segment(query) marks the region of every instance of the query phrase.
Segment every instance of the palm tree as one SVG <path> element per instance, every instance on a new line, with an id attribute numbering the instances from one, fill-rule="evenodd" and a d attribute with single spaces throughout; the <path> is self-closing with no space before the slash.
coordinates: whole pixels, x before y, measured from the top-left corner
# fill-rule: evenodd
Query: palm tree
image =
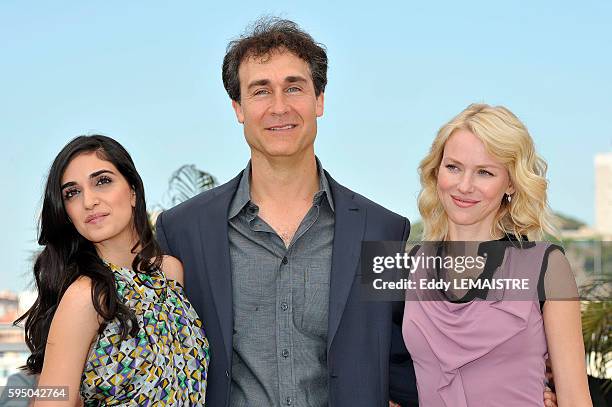
<path id="1" fill-rule="evenodd" d="M 155 209 L 149 212 L 149 220 L 154 230 L 157 218 L 162 211 L 177 205 L 204 191 L 213 188 L 219 184 L 213 175 L 197 168 L 194 164 L 187 164 L 180 167 L 173 172 L 168 182 L 168 188 L 163 199 L 163 204 L 154 206 Z"/>
<path id="2" fill-rule="evenodd" d="M 602 379 L 602 390 L 604 394 L 608 393 L 612 388 L 612 382 L 607 374 L 612 365 L 612 341 L 610 329 L 612 326 L 612 322 L 610 317 L 612 309 L 612 303 L 609 298 L 612 287 L 612 274 L 608 273 L 594 279 L 587 284 L 581 287 L 583 297 L 587 297 L 589 301 L 582 301 L 582 328 L 587 360 L 587 365 L 591 370 L 591 374 Z"/>
<path id="3" fill-rule="evenodd" d="M 212 175 L 199 169 L 194 164 L 187 164 L 182 166 L 173 173 L 169 180 L 169 185 L 167 193 L 169 197 L 170 206 L 174 206 L 189 199 L 199 193 L 217 186 L 217 181 Z"/>

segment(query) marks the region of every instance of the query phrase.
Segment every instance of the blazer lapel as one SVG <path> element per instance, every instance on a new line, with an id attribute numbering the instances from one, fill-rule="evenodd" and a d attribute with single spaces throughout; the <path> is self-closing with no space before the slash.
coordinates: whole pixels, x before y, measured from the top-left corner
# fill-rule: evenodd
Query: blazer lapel
<path id="1" fill-rule="evenodd" d="M 231 270 L 228 233 L 228 210 L 242 173 L 223 186 L 222 185 L 210 202 L 201 209 L 206 212 L 199 215 L 199 227 L 202 243 L 202 249 L 207 276 L 218 318 L 227 358 L 231 362 L 232 350 L 233 310 Z"/>
<path id="2" fill-rule="evenodd" d="M 343 312 L 355 278 L 361 251 L 361 244 L 365 229 L 366 209 L 358 205 L 354 199 L 354 194 L 338 184 L 326 173 L 333 195 L 335 211 L 335 221 L 330 282 L 328 325 L 328 338 L 327 345 L 328 353 L 338 328 Z"/>

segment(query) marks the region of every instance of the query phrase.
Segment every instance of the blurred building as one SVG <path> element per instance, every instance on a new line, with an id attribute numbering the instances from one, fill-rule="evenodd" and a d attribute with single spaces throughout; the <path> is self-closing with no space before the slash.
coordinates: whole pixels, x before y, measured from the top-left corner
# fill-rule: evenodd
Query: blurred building
<path id="1" fill-rule="evenodd" d="M 607 153 L 603 154 L 599 154 L 595 156 L 595 229 L 601 234 L 605 236 L 612 236 L 612 153 Z"/>
<path id="2" fill-rule="evenodd" d="M 14 326 L 13 322 L 28 309 L 36 298 L 35 293 L 27 292 L 23 292 L 18 294 L 10 291 L 2 291 L 0 294 L 0 386 L 5 385 L 8 376 L 19 371 L 19 366 L 23 366 L 29 354 L 29 350 L 25 344 L 24 331 L 22 326 Z"/>

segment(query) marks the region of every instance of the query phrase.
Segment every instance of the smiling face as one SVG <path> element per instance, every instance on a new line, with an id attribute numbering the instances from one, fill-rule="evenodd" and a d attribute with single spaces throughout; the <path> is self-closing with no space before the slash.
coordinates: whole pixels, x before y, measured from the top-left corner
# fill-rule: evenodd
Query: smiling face
<path id="1" fill-rule="evenodd" d="M 254 156 L 259 154 L 269 159 L 277 157 L 294 157 L 306 153 L 314 153 L 313 146 L 317 130 L 317 118 L 323 115 L 323 93 L 316 96 L 309 67 L 305 61 L 289 52 L 278 50 L 262 58 L 247 57 L 240 65 L 239 72 L 241 95 L 240 103 L 233 101 L 232 104 L 239 122 L 244 124 L 244 134 Z"/>
<path id="2" fill-rule="evenodd" d="M 449 229 L 449 235 L 452 240 L 489 240 L 497 236 L 491 236 L 491 229 L 497 213 L 500 208 L 504 193 L 510 195 L 514 192 L 508 172 L 504 165 L 489 155 L 486 151 L 483 142 L 470 131 L 459 129 L 450 136 L 445 145 L 443 157 L 437 173 L 437 193 L 448 217 Z"/>
<path id="3" fill-rule="evenodd" d="M 65 169 L 61 182 L 64 206 L 68 216 L 78 232 L 86 239 L 95 244 L 117 239 L 130 239 L 134 236 L 133 219 L 133 209 L 136 204 L 135 194 L 123 176 L 112 163 L 99 158 L 96 152 L 81 153 L 73 158 Z"/>

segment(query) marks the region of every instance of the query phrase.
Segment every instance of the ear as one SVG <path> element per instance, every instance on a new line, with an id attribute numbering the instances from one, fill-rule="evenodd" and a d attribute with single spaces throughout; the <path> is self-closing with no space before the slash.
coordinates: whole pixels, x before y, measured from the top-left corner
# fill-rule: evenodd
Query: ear
<path id="1" fill-rule="evenodd" d="M 131 191 L 131 197 L 130 195 L 131 205 L 134 209 L 136 205 L 136 193 L 132 188 Z"/>
<path id="2" fill-rule="evenodd" d="M 236 101 L 232 100 L 232 106 L 235 112 L 238 122 L 242 124 L 244 123 L 244 115 L 242 107 L 240 103 Z"/>
<path id="3" fill-rule="evenodd" d="M 510 182 L 507 189 L 506 188 L 506 193 L 507 195 L 511 195 L 515 193 L 515 189 L 512 183 L 513 182 Z"/>
<path id="4" fill-rule="evenodd" d="M 317 117 L 321 117 L 323 115 L 324 111 L 324 92 L 321 92 L 319 96 L 317 96 L 316 101 L 316 115 Z"/>

